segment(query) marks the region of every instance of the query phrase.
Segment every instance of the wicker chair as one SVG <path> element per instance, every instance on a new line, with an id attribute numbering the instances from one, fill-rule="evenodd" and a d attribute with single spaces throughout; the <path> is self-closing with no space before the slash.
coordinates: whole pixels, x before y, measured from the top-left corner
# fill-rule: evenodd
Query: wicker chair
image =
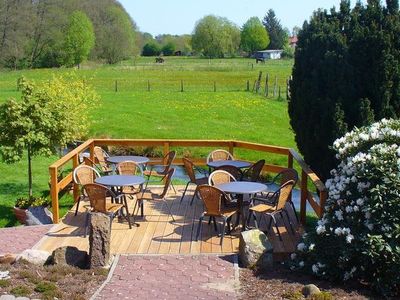
<path id="1" fill-rule="evenodd" d="M 108 154 L 105 150 L 98 146 L 95 146 L 94 149 L 94 155 L 98 162 L 102 171 L 104 174 L 108 174 L 112 172 L 112 170 L 109 166 L 107 162 L 106 158 L 110 156 Z"/>
<path id="2" fill-rule="evenodd" d="M 224 170 L 217 170 L 213 172 L 212 172 L 209 177 L 208 180 L 208 184 L 213 186 L 214 185 L 215 185 L 236 181 L 236 178 L 230 173 Z"/>
<path id="3" fill-rule="evenodd" d="M 227 165 L 223 165 L 215 169 L 216 170 L 222 170 L 227 172 L 232 175 L 235 179 L 235 181 L 240 180 L 242 176 L 242 173 L 240 169 L 234 166 Z"/>
<path id="4" fill-rule="evenodd" d="M 100 175 L 98 171 L 94 168 L 86 165 L 81 165 L 74 169 L 73 173 L 73 177 L 74 183 L 80 186 L 82 190 L 80 197 L 79 197 L 76 205 L 75 216 L 76 216 L 79 210 L 79 205 L 81 201 L 83 201 L 88 200 L 87 193 L 86 195 L 84 188 L 83 190 L 83 186 L 87 184 L 94 183 L 94 179 L 100 177 Z"/>
<path id="5" fill-rule="evenodd" d="M 281 185 L 291 180 L 295 181 L 294 182 L 294 187 L 297 183 L 299 178 L 296 170 L 291 168 L 287 168 L 276 175 L 271 182 L 270 182 L 265 183 L 270 186 L 275 184 L 276 185 Z M 276 191 L 270 191 L 270 192 L 253 197 L 253 203 L 258 202 L 274 205 L 276 200 L 277 199 L 273 197 L 275 192 Z M 298 223 L 299 219 L 293 202 L 290 195 L 288 201 L 291 205 L 295 214 L 295 216 Z"/>
<path id="6" fill-rule="evenodd" d="M 107 201 L 107 198 L 110 197 L 117 200 L 122 198 L 123 195 L 115 195 L 113 191 L 106 187 L 95 183 L 91 183 L 84 185 L 84 189 L 90 201 L 91 212 L 100 212 L 106 214 L 110 217 L 110 230 L 113 218 L 124 208 L 126 209 L 126 217 L 128 221 L 129 227 L 131 229 L 131 223 L 130 221 L 128 207 L 125 199 L 122 204 L 118 203 L 111 203 L 111 201 Z M 85 234 L 86 238 L 90 217 L 90 212 L 86 217 Z"/>
<path id="7" fill-rule="evenodd" d="M 255 221 L 256 228 L 258 228 L 257 220 L 255 214 L 256 213 L 268 215 L 271 217 L 267 230 L 269 230 L 273 221 L 280 239 L 281 241 L 282 239 L 276 220 L 275 215 L 279 214 L 283 220 L 283 213 L 284 211 L 287 217 L 293 234 L 294 234 L 294 230 L 288 213 L 285 207 L 287 202 L 289 201 L 292 190 L 295 184 L 294 180 L 290 180 L 280 186 L 278 190 L 274 192 L 272 198 L 276 199 L 274 205 L 260 204 L 253 206 L 249 208 L 249 214 L 247 222 L 249 224 L 252 216 Z"/>
<path id="8" fill-rule="evenodd" d="M 150 177 L 152 176 L 162 178 L 158 181 L 153 181 L 159 183 L 165 179 L 165 177 L 168 173 L 171 168 L 172 163 L 176 156 L 176 152 L 174 151 L 170 151 L 163 157 L 161 165 L 155 165 L 151 166 L 149 170 L 145 170 L 143 173 L 147 178 L 145 185 L 145 189 L 147 188 L 148 184 L 150 181 Z M 171 185 L 175 192 L 176 194 L 176 191 L 173 185 L 171 183 Z"/>
<path id="9" fill-rule="evenodd" d="M 136 163 L 133 161 L 125 161 L 118 164 L 117 163 L 116 169 L 119 175 L 136 175 L 143 176 L 143 172 L 141 167 Z M 121 192 L 131 198 L 141 192 L 141 185 L 139 188 L 132 186 L 126 186 L 122 188 Z"/>
<path id="10" fill-rule="evenodd" d="M 141 209 L 141 215 L 143 218 L 144 214 L 144 207 L 143 202 L 146 201 L 163 201 L 168 209 L 168 212 L 171 216 L 174 222 L 175 221 L 174 217 L 172 213 L 171 209 L 166 200 L 167 193 L 170 186 L 175 169 L 171 167 L 165 176 L 165 182 L 162 193 L 161 194 L 157 194 L 150 191 L 146 189 L 143 190 L 143 192 L 138 194 L 137 199 L 137 200 L 134 207 L 133 212 L 135 212 L 136 208 Z"/>
<path id="11" fill-rule="evenodd" d="M 189 180 L 186 185 L 180 201 L 181 202 L 182 202 L 184 198 L 188 188 L 190 184 L 195 184 L 196 186 L 204 184 L 207 184 L 208 180 L 207 176 L 196 178 L 195 171 L 197 169 L 193 162 L 187 158 L 183 158 L 183 161 L 186 172 L 189 177 Z M 190 205 L 192 205 L 196 192 L 195 194 L 194 192 L 191 200 Z"/>
<path id="12" fill-rule="evenodd" d="M 209 216 L 211 221 L 213 218 L 216 231 L 217 229 L 215 218 L 222 218 L 223 221 L 222 228 L 220 231 L 221 236 L 220 243 L 222 245 L 225 233 L 225 228 L 228 227 L 228 234 L 231 231 L 230 224 L 233 215 L 239 212 L 237 207 L 227 208 L 223 208 L 223 199 L 227 196 L 224 192 L 215 187 L 208 185 L 199 185 L 196 190 L 200 197 L 204 202 L 205 210 L 202 214 L 199 219 L 199 223 L 196 236 L 196 241 L 198 240 L 201 233 L 202 224 L 204 217 Z"/>
<path id="13" fill-rule="evenodd" d="M 214 161 L 225 160 L 234 160 L 234 158 L 231 153 L 228 152 L 228 151 L 221 149 L 217 149 L 219 150 L 215 150 L 210 153 L 209 154 L 207 158 L 207 163 Z"/>
<path id="14" fill-rule="evenodd" d="M 265 164 L 265 160 L 263 159 L 261 160 L 260 160 L 255 163 L 246 170 L 243 173 L 241 180 L 245 181 L 249 181 L 254 182 L 260 181 L 260 175 L 263 168 Z"/>

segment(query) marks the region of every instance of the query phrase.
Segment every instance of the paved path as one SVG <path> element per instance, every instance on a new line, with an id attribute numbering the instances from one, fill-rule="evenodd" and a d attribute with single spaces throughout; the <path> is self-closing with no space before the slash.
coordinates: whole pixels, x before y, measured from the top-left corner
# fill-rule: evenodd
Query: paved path
<path id="1" fill-rule="evenodd" d="M 225 256 L 209 255 L 133 255 L 129 256 L 120 256 L 118 263 L 110 280 L 95 299 L 155 299 L 159 300 L 164 299 L 171 299 L 175 300 L 182 299 L 188 300 L 193 299 L 226 299 L 233 300 L 237 298 L 235 290 L 236 283 L 235 278 L 234 255 Z"/>
<path id="2" fill-rule="evenodd" d="M 24 226 L 5 228 L 0 229 L 0 254 L 8 254 L 6 253 L 18 254 L 25 250 L 33 247 L 49 230 L 53 225 L 28 226 Z"/>

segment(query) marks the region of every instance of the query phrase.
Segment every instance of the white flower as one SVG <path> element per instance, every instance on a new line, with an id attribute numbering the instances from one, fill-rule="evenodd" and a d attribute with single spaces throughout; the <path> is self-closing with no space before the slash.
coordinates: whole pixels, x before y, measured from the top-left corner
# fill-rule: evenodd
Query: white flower
<path id="1" fill-rule="evenodd" d="M 304 267 L 304 261 L 300 261 L 299 263 L 299 267 Z"/>
<path id="2" fill-rule="evenodd" d="M 370 212 L 366 212 L 365 215 L 365 216 L 366 219 L 370 219 L 371 217 L 371 213 Z"/>
<path id="3" fill-rule="evenodd" d="M 339 211 L 335 211 L 335 215 L 336 217 L 339 221 L 343 220 L 343 215 L 342 211 L 338 210 Z"/>
<path id="4" fill-rule="evenodd" d="M 373 230 L 374 226 L 374 225 L 370 223 L 365 226 L 367 226 L 369 230 Z"/>
<path id="5" fill-rule="evenodd" d="M 292 253 L 291 256 L 291 258 L 292 260 L 296 259 L 297 256 L 296 253 Z"/>
<path id="6" fill-rule="evenodd" d="M 339 236 L 343 234 L 342 230 L 343 229 L 339 227 L 335 229 L 334 232 L 335 234 Z"/>
<path id="7" fill-rule="evenodd" d="M 345 272 L 344 274 L 344 278 L 343 276 L 344 281 L 346 281 L 350 279 L 351 275 L 349 272 Z"/>
<path id="8" fill-rule="evenodd" d="M 354 236 L 350 234 L 348 236 L 347 234 L 346 241 L 347 243 L 351 243 L 354 238 Z"/>
<path id="9" fill-rule="evenodd" d="M 315 244 L 310 244 L 309 249 L 311 251 L 315 248 Z"/>
<path id="10" fill-rule="evenodd" d="M 346 206 L 346 208 L 345 209 L 347 213 L 349 213 L 353 212 L 353 207 L 351 206 Z"/>
<path id="11" fill-rule="evenodd" d="M 297 246 L 297 250 L 300 251 L 304 251 L 306 247 L 307 246 L 303 243 L 299 243 Z"/>
<path id="12" fill-rule="evenodd" d="M 323 225 L 319 225 L 318 227 L 317 225 L 316 232 L 318 235 L 319 235 L 325 232 L 326 230 L 325 226 Z"/>
<path id="13" fill-rule="evenodd" d="M 353 210 L 354 212 L 358 212 L 359 211 L 359 207 L 355 205 L 353 208 Z"/>
<path id="14" fill-rule="evenodd" d="M 350 228 L 344 228 L 342 229 L 343 233 L 344 234 L 348 234 L 346 235 L 350 234 L 351 231 Z"/>
<path id="15" fill-rule="evenodd" d="M 314 265 L 313 263 L 312 268 L 313 273 L 317 274 L 319 270 L 318 266 L 315 264 Z"/>

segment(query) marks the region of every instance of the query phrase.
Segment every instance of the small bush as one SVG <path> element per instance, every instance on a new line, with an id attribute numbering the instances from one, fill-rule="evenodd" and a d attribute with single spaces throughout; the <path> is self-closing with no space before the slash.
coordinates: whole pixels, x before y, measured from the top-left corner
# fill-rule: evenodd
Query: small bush
<path id="1" fill-rule="evenodd" d="M 18 285 L 11 289 L 10 293 L 15 296 L 29 296 L 32 292 L 31 288 L 28 287 L 24 285 Z"/>
<path id="2" fill-rule="evenodd" d="M 34 290 L 37 292 L 43 293 L 45 292 L 54 291 L 58 288 L 57 287 L 54 283 L 45 281 L 41 282 L 36 285 Z"/>
<path id="3" fill-rule="evenodd" d="M 0 280 L 0 288 L 5 288 L 9 287 L 11 283 L 10 284 L 10 280 Z"/>
<path id="4" fill-rule="evenodd" d="M 29 270 L 22 270 L 20 271 L 19 272 L 19 276 L 24 279 L 25 279 L 31 283 L 36 284 L 37 284 L 41 281 L 40 280 L 37 275 L 37 274 Z"/>

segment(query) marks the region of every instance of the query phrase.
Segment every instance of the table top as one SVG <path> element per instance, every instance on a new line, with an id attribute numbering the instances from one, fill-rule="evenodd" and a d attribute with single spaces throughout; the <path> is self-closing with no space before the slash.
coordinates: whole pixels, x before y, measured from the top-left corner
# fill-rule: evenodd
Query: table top
<path id="1" fill-rule="evenodd" d="M 251 166 L 252 164 L 249 162 L 237 160 L 220 160 L 216 161 L 212 161 L 207 163 L 208 166 L 214 168 L 218 168 L 222 166 L 227 166 L 225 165 L 233 166 L 237 168 L 246 168 Z"/>
<path id="2" fill-rule="evenodd" d="M 227 193 L 242 194 L 252 194 L 262 192 L 267 190 L 268 189 L 267 185 L 260 183 L 254 182 L 238 181 L 234 181 L 232 182 L 216 185 L 215 186 L 221 190 Z"/>
<path id="3" fill-rule="evenodd" d="M 111 157 L 107 157 L 106 159 L 109 163 L 116 164 L 126 161 L 132 161 L 138 164 L 144 164 L 148 162 L 149 162 L 149 158 L 142 156 L 109 156 Z"/>
<path id="4" fill-rule="evenodd" d="M 106 176 L 103 176 L 95 179 L 95 182 L 106 186 L 131 186 L 143 184 L 145 180 L 143 176 L 131 175 L 110 175 Z"/>

